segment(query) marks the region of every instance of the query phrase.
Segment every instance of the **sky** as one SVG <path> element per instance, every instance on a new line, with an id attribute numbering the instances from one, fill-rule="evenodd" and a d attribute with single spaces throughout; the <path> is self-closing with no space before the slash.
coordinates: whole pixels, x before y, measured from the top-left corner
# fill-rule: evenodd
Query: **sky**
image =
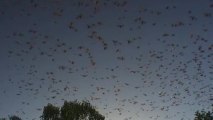
<path id="1" fill-rule="evenodd" d="M 65 100 L 70 101 L 77 100 L 81 101 L 86 100 L 90 102 L 98 111 L 106 117 L 105 120 L 193 120 L 195 111 L 200 110 L 211 110 L 211 104 L 213 104 L 213 57 L 213 0 L 0 0 L 0 38 L 0 117 L 6 117 L 9 115 L 18 115 L 24 120 L 38 120 L 42 113 L 43 106 L 51 103 L 56 106 L 60 107 Z"/>

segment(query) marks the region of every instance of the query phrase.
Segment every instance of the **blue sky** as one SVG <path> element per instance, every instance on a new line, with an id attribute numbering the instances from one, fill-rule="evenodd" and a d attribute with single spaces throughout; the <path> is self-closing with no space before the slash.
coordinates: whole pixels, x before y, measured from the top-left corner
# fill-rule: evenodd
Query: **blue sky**
<path id="1" fill-rule="evenodd" d="M 1 60 L 0 65 L 1 69 L 0 100 L 0 116 L 4 117 L 10 115 L 16 114 L 24 119 L 38 119 L 42 113 L 42 109 L 47 103 L 51 103 L 57 106 L 61 106 L 65 100 L 88 100 L 95 106 L 100 113 L 106 116 L 106 120 L 163 120 L 167 119 L 172 120 L 193 120 L 194 111 L 204 109 L 210 111 L 213 97 L 212 93 L 213 89 L 212 81 L 213 67 L 212 61 L 213 57 L 213 37 L 212 32 L 213 24 L 212 22 L 213 0 L 163 0 L 159 1 L 153 0 L 77 0 L 70 1 L 66 0 L 33 0 L 29 1 L 13 0 L 2 0 L 0 3 L 0 56 Z"/>

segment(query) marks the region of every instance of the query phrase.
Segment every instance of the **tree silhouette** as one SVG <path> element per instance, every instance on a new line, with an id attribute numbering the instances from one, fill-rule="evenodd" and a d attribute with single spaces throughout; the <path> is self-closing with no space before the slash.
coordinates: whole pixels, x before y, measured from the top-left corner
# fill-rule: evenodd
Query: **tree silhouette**
<path id="1" fill-rule="evenodd" d="M 14 115 L 12 116 L 11 117 L 10 115 L 9 120 L 23 120 L 19 117 Z"/>
<path id="2" fill-rule="evenodd" d="M 102 115 L 97 111 L 96 111 L 95 107 L 92 106 L 89 102 L 85 101 L 81 102 L 75 101 L 67 102 L 66 100 L 60 110 L 59 108 L 52 105 L 53 104 L 48 104 L 48 105 L 44 107 L 43 111 L 43 115 L 41 116 L 42 120 L 103 120 L 106 118 Z"/>
<path id="3" fill-rule="evenodd" d="M 42 120 L 59 120 L 60 111 L 58 107 L 54 106 L 53 105 L 49 103 L 48 105 L 44 107 L 43 111 L 43 115 L 41 116 Z"/>
<path id="4" fill-rule="evenodd" d="M 23 120 L 21 118 L 15 115 L 11 115 L 13 116 L 9 116 L 9 120 L 19 120 Z M 0 118 L 0 120 L 8 120 L 7 118 Z"/>
<path id="5" fill-rule="evenodd" d="M 207 112 L 203 110 L 201 111 L 197 111 L 195 112 L 195 116 L 194 120 L 213 120 L 213 110 L 211 111 L 207 111 Z M 213 105 L 212 106 L 213 108 Z"/>

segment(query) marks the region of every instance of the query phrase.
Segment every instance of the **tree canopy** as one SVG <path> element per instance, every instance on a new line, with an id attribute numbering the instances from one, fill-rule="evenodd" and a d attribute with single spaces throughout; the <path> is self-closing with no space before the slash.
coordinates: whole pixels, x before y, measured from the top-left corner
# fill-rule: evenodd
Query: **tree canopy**
<path id="1" fill-rule="evenodd" d="M 13 116 L 9 116 L 9 119 L 10 120 L 23 120 L 21 118 L 15 115 L 11 115 Z M 0 118 L 0 120 L 8 120 L 8 119 L 4 118 Z"/>
<path id="2" fill-rule="evenodd" d="M 41 120 L 103 120 L 106 118 L 98 112 L 95 108 L 94 106 L 93 106 L 87 101 L 80 102 L 76 101 L 69 101 L 71 102 L 65 101 L 61 108 L 53 105 L 49 103 L 43 108 L 43 113 L 41 117 Z M 213 120 L 213 110 L 212 108 L 212 111 L 206 111 L 202 110 L 200 111 L 196 111 L 195 114 L 194 120 Z M 13 115 L 6 118 L 0 118 L 0 120 L 22 120 L 21 118 L 15 115 Z M 213 108 L 213 104 L 212 107 Z"/>
<path id="3" fill-rule="evenodd" d="M 207 111 L 201 110 L 203 111 L 197 111 L 195 112 L 195 116 L 194 120 L 213 120 L 213 110 L 212 108 L 212 111 Z M 213 107 L 213 105 L 211 106 Z"/>
<path id="4" fill-rule="evenodd" d="M 58 107 L 51 105 L 53 104 L 48 103 L 47 107 L 46 105 L 45 107 L 44 105 L 42 118 L 44 120 L 58 120 L 59 118 L 60 112 Z"/>
<path id="5" fill-rule="evenodd" d="M 75 101 L 68 102 L 66 100 L 61 108 L 55 106 L 51 104 L 48 104 L 48 105 L 44 107 L 42 117 L 41 115 L 42 120 L 103 120 L 106 118 L 102 115 L 97 111 L 96 111 L 95 107 L 90 104 L 89 102 L 85 101 L 81 102 Z"/>

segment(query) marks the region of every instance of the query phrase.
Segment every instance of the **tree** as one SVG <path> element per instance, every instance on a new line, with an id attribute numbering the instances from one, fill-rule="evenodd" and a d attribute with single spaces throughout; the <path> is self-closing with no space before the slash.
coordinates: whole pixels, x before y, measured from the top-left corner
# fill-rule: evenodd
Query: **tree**
<path id="1" fill-rule="evenodd" d="M 194 120 L 213 120 L 213 110 L 211 111 L 207 111 L 207 112 L 203 110 L 201 111 L 197 111 L 195 112 L 195 116 Z M 212 104 L 212 106 L 213 106 L 213 105 Z"/>
<path id="2" fill-rule="evenodd" d="M 60 112 L 58 107 L 54 106 L 53 105 L 49 103 L 48 105 L 44 107 L 43 111 L 43 115 L 41 116 L 42 120 L 59 120 L 59 118 Z"/>
<path id="3" fill-rule="evenodd" d="M 23 120 L 19 117 L 14 115 L 12 116 L 11 117 L 10 115 L 9 120 Z"/>
<path id="4" fill-rule="evenodd" d="M 97 111 L 96 111 L 95 107 L 94 107 L 87 101 L 80 102 L 76 101 L 69 102 L 65 101 L 63 105 L 59 110 L 59 108 L 52 105 L 53 104 L 48 104 L 48 105 L 44 107 L 43 111 L 43 115 L 41 116 L 42 120 L 103 120 L 106 118 L 102 115 Z"/>
<path id="5" fill-rule="evenodd" d="M 0 120 L 6 120 L 6 118 L 0 118 Z"/>
<path id="6" fill-rule="evenodd" d="M 15 115 L 10 116 L 8 117 L 9 119 L 10 120 L 23 120 L 21 118 Z M 8 120 L 7 118 L 0 118 L 0 120 Z"/>

